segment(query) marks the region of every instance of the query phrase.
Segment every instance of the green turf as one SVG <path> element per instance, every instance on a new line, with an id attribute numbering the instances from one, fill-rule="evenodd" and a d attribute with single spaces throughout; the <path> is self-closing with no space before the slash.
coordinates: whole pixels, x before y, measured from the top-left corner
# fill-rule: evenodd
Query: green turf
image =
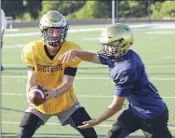
<path id="1" fill-rule="evenodd" d="M 173 48 L 175 43 L 174 34 L 147 34 L 147 32 L 164 31 L 175 31 L 175 29 L 134 29 L 134 44 L 132 48 L 138 52 L 141 56 L 145 64 L 148 73 L 150 77 L 154 84 L 158 87 L 160 95 L 164 97 L 170 111 L 169 127 L 174 128 L 170 130 L 175 137 L 175 122 L 174 118 L 175 114 L 174 108 L 175 104 L 175 95 L 174 91 L 175 77 L 175 53 Z M 25 91 L 26 75 L 25 64 L 21 60 L 21 48 L 15 47 L 11 47 L 18 44 L 25 45 L 30 41 L 41 37 L 38 35 L 34 35 L 32 36 L 5 37 L 3 52 L 3 64 L 6 68 L 3 73 L 2 86 L 3 93 L 2 110 L 2 117 L 3 125 L 2 129 L 3 133 L 3 138 L 15 138 L 16 133 L 19 131 L 18 124 L 21 119 L 23 112 L 27 107 L 28 105 L 26 101 Z M 85 106 L 87 110 L 93 118 L 96 118 L 111 102 L 114 89 L 113 84 L 108 78 L 109 74 L 108 68 L 105 66 L 86 62 L 82 62 L 79 67 L 78 73 L 75 82 L 74 81 L 75 90 L 81 104 Z M 66 138 L 77 138 L 81 137 L 78 132 L 77 132 L 69 126 L 64 127 L 60 126 L 58 120 L 54 117 L 49 120 L 47 124 L 37 131 L 34 137 L 36 138 L 41 137 L 45 137 L 49 138 L 53 137 Z M 84 50 L 96 51 L 101 48 L 98 44 L 98 39 L 93 39 L 99 37 L 101 31 L 95 31 L 93 32 L 68 33 L 68 39 L 73 40 L 78 42 Z M 109 129 L 112 123 L 118 115 L 117 115 L 104 122 L 102 125 L 110 125 L 106 127 L 97 126 L 96 128 L 97 132 L 100 137 L 104 137 Z M 24 33 L 33 32 L 37 32 L 40 30 L 37 28 L 25 28 L 15 32 L 7 32 L 7 34 Z M 106 26 L 104 24 L 99 26 L 74 26 L 70 27 L 71 29 L 88 28 L 98 28 Z M 143 138 L 143 134 L 139 131 L 131 135 L 130 138 Z M 90 38 L 92 40 L 86 40 Z"/>

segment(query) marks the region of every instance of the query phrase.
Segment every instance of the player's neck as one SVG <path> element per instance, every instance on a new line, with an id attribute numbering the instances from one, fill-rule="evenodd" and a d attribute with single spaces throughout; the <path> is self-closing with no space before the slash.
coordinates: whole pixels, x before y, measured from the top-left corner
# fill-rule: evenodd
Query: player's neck
<path id="1" fill-rule="evenodd" d="M 61 46 L 57 47 L 46 46 L 47 49 L 50 55 L 53 55 L 57 54 L 57 53 L 60 48 L 60 47 Z"/>

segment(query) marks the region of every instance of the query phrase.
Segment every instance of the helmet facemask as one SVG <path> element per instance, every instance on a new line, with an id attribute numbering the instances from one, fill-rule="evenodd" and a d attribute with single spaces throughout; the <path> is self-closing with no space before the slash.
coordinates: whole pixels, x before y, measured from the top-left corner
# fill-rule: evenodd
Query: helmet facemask
<path id="1" fill-rule="evenodd" d="M 42 34 L 42 38 L 43 40 L 46 44 L 47 45 L 55 47 L 59 46 L 63 44 L 66 38 L 67 33 L 68 29 L 68 26 L 64 26 L 66 27 L 53 27 L 47 28 L 49 27 L 44 27 L 42 31 L 41 29 Z"/>
<path id="2" fill-rule="evenodd" d="M 124 40 L 123 38 L 120 39 L 116 41 L 114 41 L 112 42 L 107 44 L 103 43 L 101 43 L 99 44 L 103 46 L 103 49 L 98 52 L 99 55 L 104 55 L 112 59 L 118 59 L 122 54 L 120 52 L 119 47 L 122 43 Z"/>

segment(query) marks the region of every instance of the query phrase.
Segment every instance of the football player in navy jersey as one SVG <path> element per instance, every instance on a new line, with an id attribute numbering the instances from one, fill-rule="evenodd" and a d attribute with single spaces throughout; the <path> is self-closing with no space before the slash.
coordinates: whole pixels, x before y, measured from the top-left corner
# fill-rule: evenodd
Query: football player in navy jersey
<path id="1" fill-rule="evenodd" d="M 107 138 L 125 138 L 130 134 L 140 129 L 141 129 L 147 138 L 173 138 L 169 130 L 167 125 L 168 121 L 168 110 L 166 104 L 162 99 L 159 94 L 155 86 L 151 82 L 148 78 L 146 73 L 144 64 L 141 59 L 139 55 L 133 50 L 129 49 L 133 42 L 133 34 L 131 29 L 127 25 L 123 24 L 112 24 L 103 30 L 100 39 L 100 43 L 103 47 L 103 49 L 97 53 L 98 54 L 80 50 L 72 50 L 60 56 L 59 59 L 63 62 L 68 62 L 75 59 L 77 57 L 85 61 L 92 62 L 100 64 L 108 65 L 110 72 L 111 78 L 115 85 L 115 94 L 114 98 L 112 102 L 108 107 L 97 119 L 85 121 L 79 128 L 83 129 L 92 127 L 99 124 L 112 116 L 122 109 L 123 104 L 125 99 L 127 99 L 129 103 L 129 107 L 121 113 L 117 120 L 114 123 L 111 129 L 107 134 Z"/>

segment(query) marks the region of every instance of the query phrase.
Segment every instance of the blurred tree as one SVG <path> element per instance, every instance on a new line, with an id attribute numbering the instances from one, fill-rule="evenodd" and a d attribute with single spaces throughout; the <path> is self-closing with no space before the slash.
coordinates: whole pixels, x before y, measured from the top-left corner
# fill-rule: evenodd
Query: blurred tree
<path id="1" fill-rule="evenodd" d="M 173 1 L 165 1 L 162 5 L 161 9 L 160 14 L 162 14 L 164 18 L 169 17 L 175 17 L 175 2 Z"/>
<path id="2" fill-rule="evenodd" d="M 21 18 L 23 16 L 24 10 L 23 1 L 12 1 L 2 0 L 2 5 L 1 6 L 4 11 L 7 17 L 8 16 L 12 16 L 14 20 L 15 19 L 18 18 L 16 17 Z"/>
<path id="3" fill-rule="evenodd" d="M 74 13 L 67 16 L 68 19 L 86 19 L 103 18 L 111 18 L 112 14 L 112 1 L 87 1 L 85 5 L 79 11 L 75 12 Z M 138 17 L 147 17 L 148 15 L 148 2 L 146 1 L 119 1 L 119 18 L 124 18 L 133 17 L 137 18 Z"/>
<path id="4" fill-rule="evenodd" d="M 107 18 L 111 17 L 111 5 L 112 1 L 86 1 L 85 5 L 80 9 L 72 14 L 70 14 L 66 17 L 69 19 L 86 19 L 101 18 Z"/>
<path id="5" fill-rule="evenodd" d="M 93 19 L 94 14 L 93 10 L 95 7 L 95 5 L 96 1 L 87 1 L 85 5 L 78 11 L 74 12 L 73 14 L 69 14 L 67 17 L 67 19 Z"/>
<path id="6" fill-rule="evenodd" d="M 120 18 L 137 17 L 144 17 L 148 15 L 148 9 L 147 11 L 148 6 L 148 2 L 146 1 L 120 1 L 119 8 L 119 16 Z"/>
<path id="7" fill-rule="evenodd" d="M 129 1 L 130 11 L 131 9 L 130 16 L 131 17 L 144 17 L 148 15 L 147 7 L 148 9 L 147 5 L 148 7 L 147 2 L 148 1 L 131 1 L 130 3 Z"/>
<path id="8" fill-rule="evenodd" d="M 80 1 L 42 1 L 42 10 L 40 14 L 41 17 L 45 12 L 47 12 L 49 10 L 56 10 L 60 11 L 64 16 L 65 14 L 65 16 L 78 10 L 84 5 L 85 1 L 86 0 L 80 0 L 82 1 L 78 0 Z"/>
<path id="9" fill-rule="evenodd" d="M 153 3 L 161 2 L 161 3 L 167 0 L 150 0 L 151 2 L 151 3 L 155 4 Z"/>
<path id="10" fill-rule="evenodd" d="M 121 18 L 126 17 L 130 15 L 130 11 L 129 2 L 127 1 L 120 1 L 119 6 L 119 11 L 118 9 L 119 13 L 119 17 Z"/>
<path id="11" fill-rule="evenodd" d="M 12 16 L 14 20 L 15 19 L 28 20 L 36 20 L 40 18 L 46 11 L 51 10 L 57 10 L 59 11 L 69 19 L 90 19 L 107 18 L 111 18 L 112 16 L 112 1 L 107 0 L 99 1 L 78 0 L 68 1 L 64 1 L 58 0 L 60 1 L 48 0 L 24 0 L 26 1 L 18 0 L 20 1 L 14 0 L 15 1 L 2 0 L 2 8 L 5 12 L 7 16 Z M 148 15 L 148 0 L 144 1 L 119 0 L 119 18 L 127 18 L 131 17 L 131 18 L 135 17 L 138 18 L 143 17 L 147 17 Z M 158 0 L 149 0 L 151 3 L 151 14 L 152 14 L 151 18 L 175 17 L 175 5 L 174 1 Z"/>
<path id="12" fill-rule="evenodd" d="M 172 17 L 170 18 L 175 17 L 175 2 L 173 1 L 164 1 L 163 3 L 157 2 L 153 5 L 151 7 L 152 12 L 153 10 L 152 17 L 153 18 L 163 18 Z"/>
<path id="13" fill-rule="evenodd" d="M 151 8 L 152 12 L 151 18 L 159 18 L 162 16 L 159 14 L 162 6 L 161 2 L 157 2 L 153 4 L 151 4 Z"/>
<path id="14" fill-rule="evenodd" d="M 41 6 L 42 0 L 38 0 L 32 1 L 34 0 L 30 1 L 32 0 L 25 0 L 27 1 L 23 1 L 23 3 L 25 10 L 26 13 L 31 14 L 27 16 L 31 16 L 31 18 L 36 19 L 38 19 L 39 14 L 42 8 L 42 4 Z"/>

